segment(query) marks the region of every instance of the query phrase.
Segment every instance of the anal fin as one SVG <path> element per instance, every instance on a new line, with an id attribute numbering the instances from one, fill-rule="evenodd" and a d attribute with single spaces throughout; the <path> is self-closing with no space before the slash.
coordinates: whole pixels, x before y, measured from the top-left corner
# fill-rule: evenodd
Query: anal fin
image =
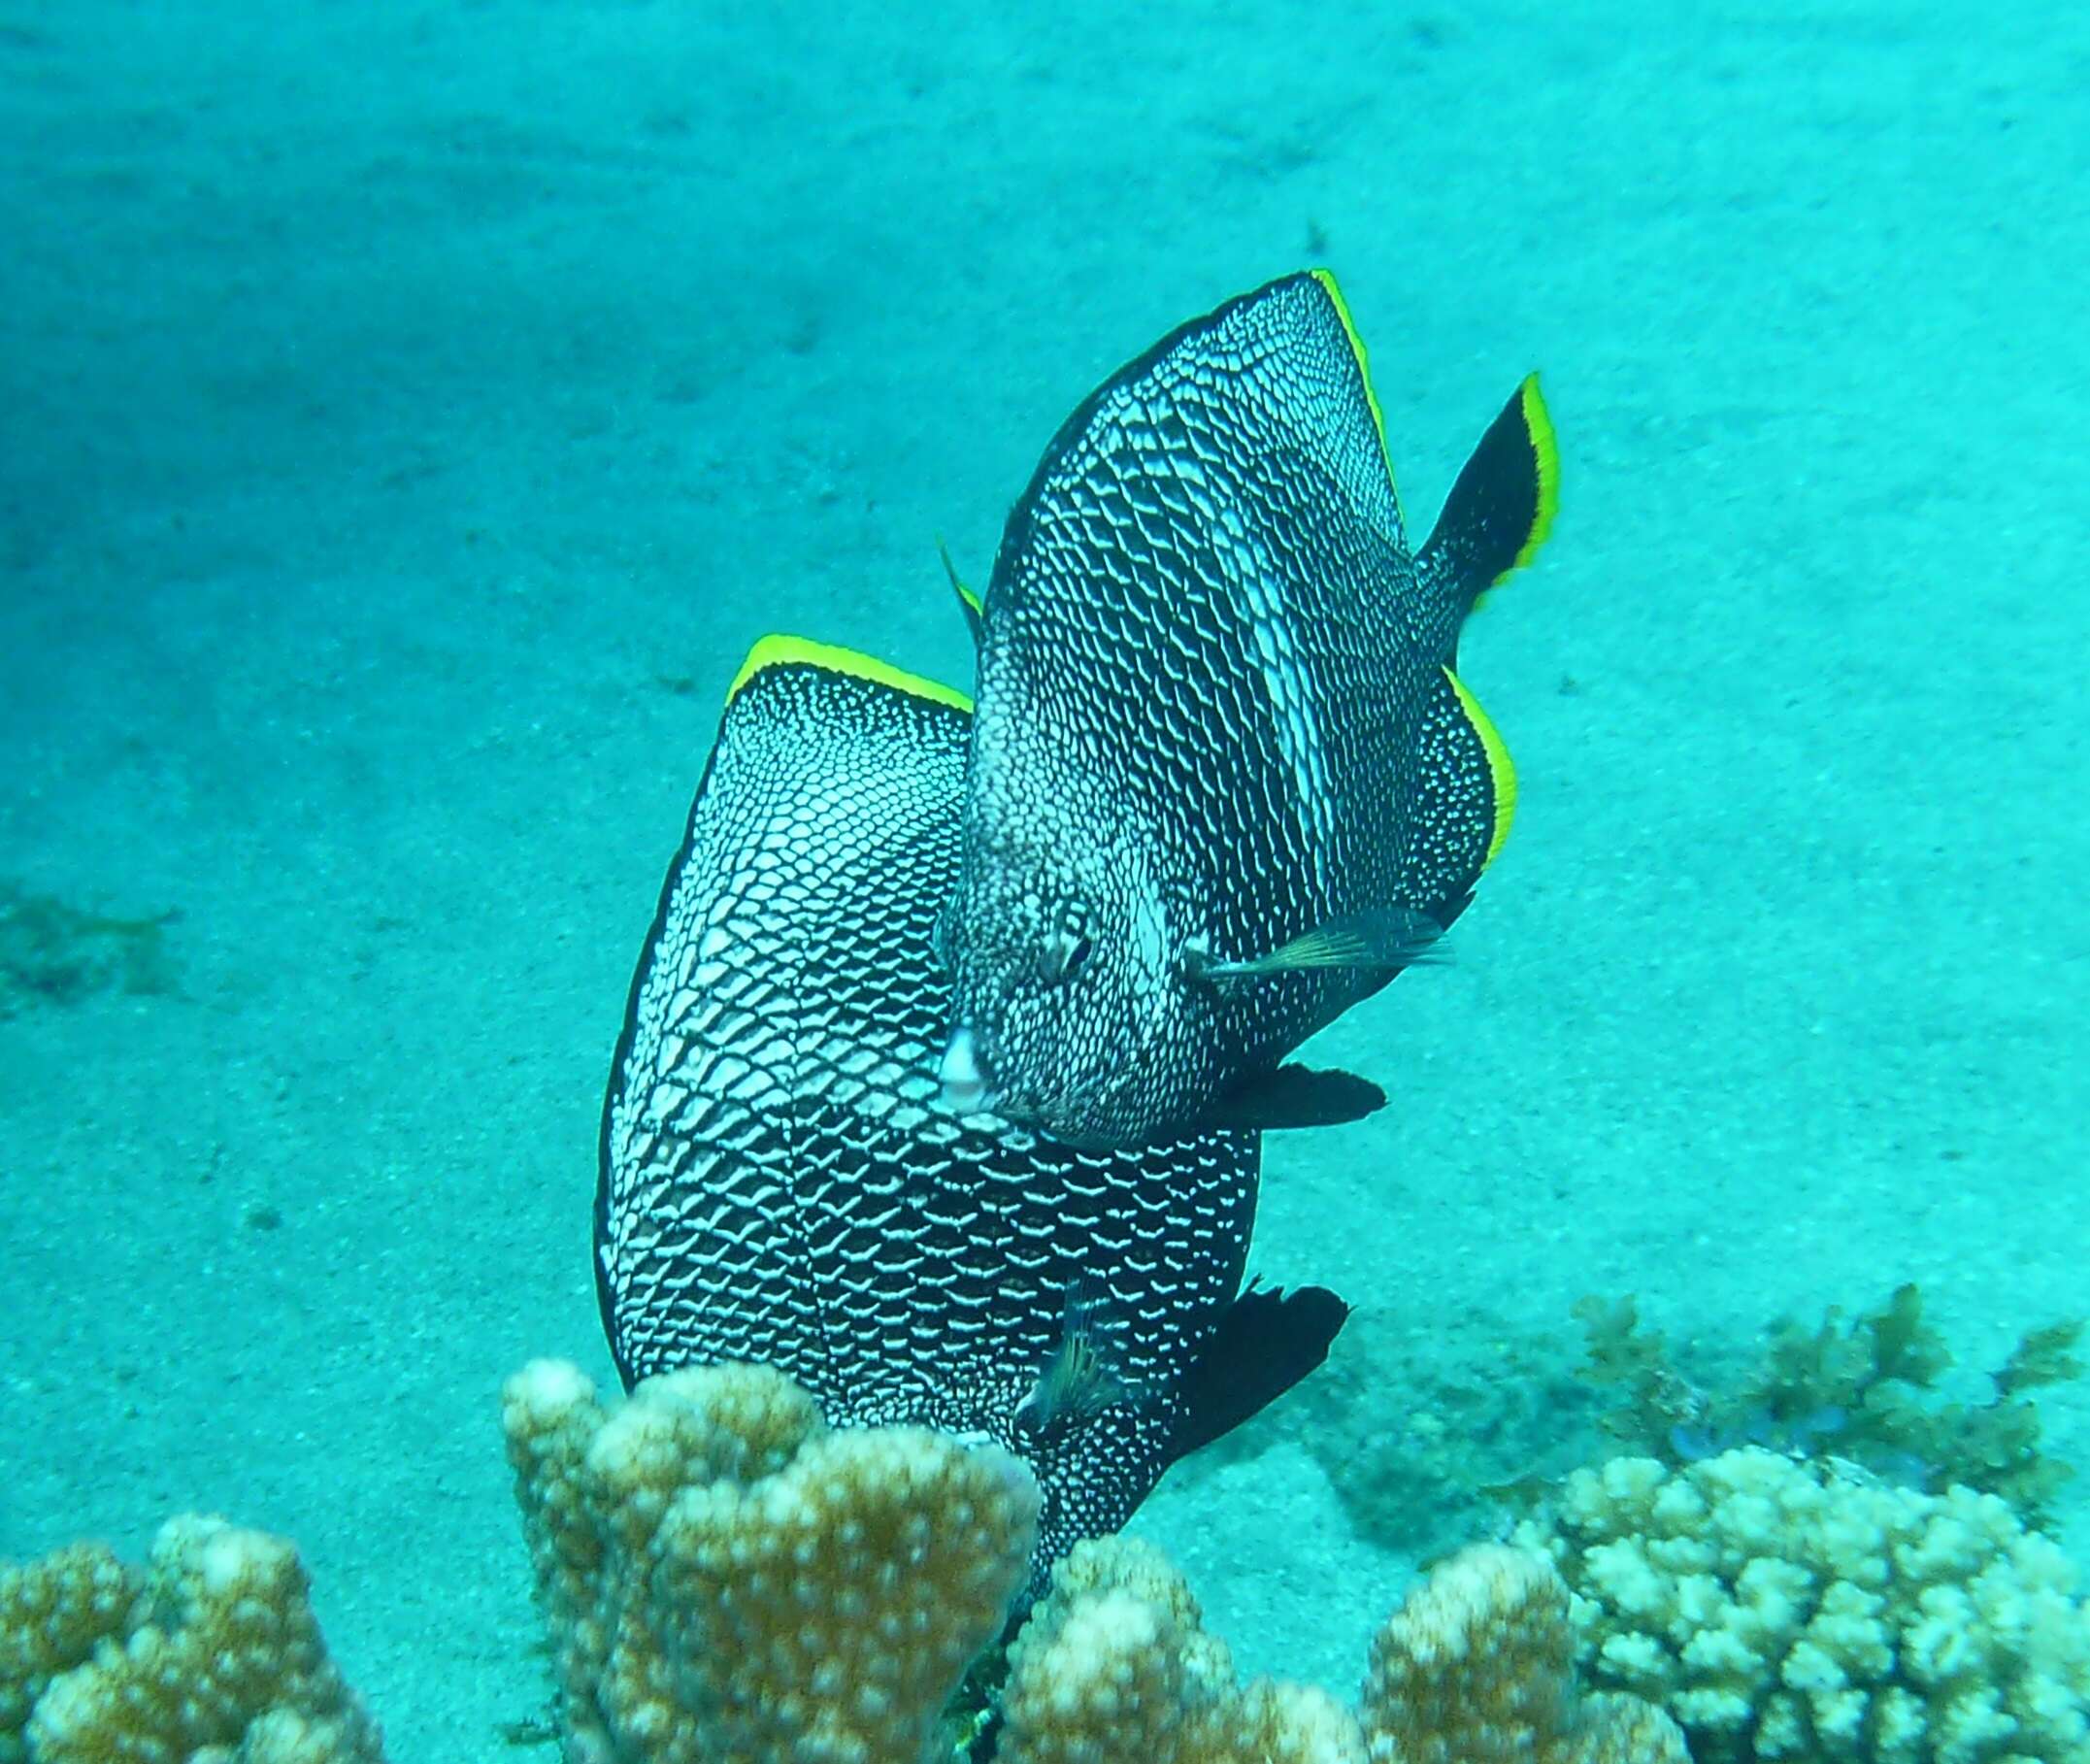
<path id="1" fill-rule="evenodd" d="M 1412 827 L 1428 831 L 1427 839 L 1415 838 L 1405 853 L 1404 882 L 1430 916 L 1447 925 L 1454 915 L 1447 904 L 1465 896 L 1502 849 L 1513 820 L 1517 797 L 1516 770 L 1506 744 L 1476 698 L 1449 667 L 1443 669 L 1425 704 L 1416 758 Z"/>

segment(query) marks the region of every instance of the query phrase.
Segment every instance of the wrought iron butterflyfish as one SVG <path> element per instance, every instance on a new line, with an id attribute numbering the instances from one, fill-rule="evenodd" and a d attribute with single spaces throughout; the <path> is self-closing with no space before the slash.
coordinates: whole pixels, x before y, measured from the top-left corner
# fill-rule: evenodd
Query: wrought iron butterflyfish
<path id="1" fill-rule="evenodd" d="M 1300 1043 L 1411 964 L 1432 960 L 1508 834 L 1517 787 L 1507 747 L 1455 669 L 1460 627 L 1480 596 L 1533 557 L 1555 516 L 1558 469 L 1553 431 L 1534 375 L 1519 385 L 1457 478 L 1430 539 L 1410 552 L 1364 349 L 1333 278 L 1315 271 L 1277 281 L 1183 326 L 1107 381 L 1064 423 L 1009 519 L 984 596 L 968 596 L 978 635 L 978 698 L 961 810 L 958 888 L 944 916 L 957 1013 L 940 1068 L 951 1108 L 991 1110 L 1075 1146 L 1128 1148 L 1221 1127 L 1301 1126 L 1358 1117 L 1386 1099 L 1367 1079 L 1287 1063 Z"/>
<path id="2" fill-rule="evenodd" d="M 1257 1194 L 1259 1135 L 1216 1130 L 1119 1154 L 1074 1149 L 982 1114 L 958 1119 L 938 1107 L 936 1063 L 950 1018 L 950 988 L 932 946 L 936 916 L 957 881 L 959 794 L 971 708 L 964 695 L 856 653 L 779 636 L 758 643 L 738 675 L 638 967 L 604 1108 L 595 1234 L 599 1304 L 623 1379 L 726 1358 L 768 1362 L 803 1383 L 835 1424 L 920 1423 L 998 1444 L 1029 1460 L 1044 1490 L 1037 1576 L 1075 1541 L 1121 1525 L 1171 1462 L 1252 1414 L 1320 1362 L 1347 1309 L 1325 1289 L 1240 1289 Z"/>

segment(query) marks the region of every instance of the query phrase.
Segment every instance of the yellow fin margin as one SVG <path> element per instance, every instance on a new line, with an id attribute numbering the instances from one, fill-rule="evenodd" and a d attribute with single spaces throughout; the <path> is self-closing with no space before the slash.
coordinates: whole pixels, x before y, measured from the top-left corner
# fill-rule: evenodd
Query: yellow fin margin
<path id="1" fill-rule="evenodd" d="M 770 668 L 789 664 L 806 665 L 860 679 L 936 703 L 969 713 L 974 709 L 971 697 L 949 685 L 905 671 L 860 651 L 786 634 L 770 634 L 760 639 L 748 652 L 725 696 L 728 705 L 756 675 Z"/>
<path id="2" fill-rule="evenodd" d="M 1448 666 L 1443 671 L 1467 718 L 1480 740 L 1490 775 L 1495 806 L 1494 822 L 1482 868 L 1492 864 L 1508 837 L 1514 815 L 1517 796 L 1516 771 L 1505 742 L 1476 698 Z"/>
<path id="3" fill-rule="evenodd" d="M 1317 267 L 1310 273 L 1327 296 L 1343 327 L 1352 351 L 1377 436 L 1389 484 L 1393 490 L 1397 511 L 1400 507 L 1399 487 L 1390 454 L 1382 410 L 1374 388 L 1370 370 L 1369 353 L 1332 271 Z M 1403 527 L 1407 517 L 1402 510 Z"/>
<path id="4" fill-rule="evenodd" d="M 1539 375 L 1535 372 L 1525 378 L 1520 387 L 1521 411 L 1535 455 L 1537 478 L 1537 506 L 1530 532 L 1516 555 L 1511 571 L 1530 564 L 1548 535 L 1558 510 L 1559 492 L 1559 455 L 1554 427 L 1541 391 Z"/>
<path id="5" fill-rule="evenodd" d="M 968 612 L 976 618 L 983 616 L 983 603 L 980 594 L 962 580 L 944 540 L 940 534 L 936 541 L 940 556 L 951 588 Z"/>

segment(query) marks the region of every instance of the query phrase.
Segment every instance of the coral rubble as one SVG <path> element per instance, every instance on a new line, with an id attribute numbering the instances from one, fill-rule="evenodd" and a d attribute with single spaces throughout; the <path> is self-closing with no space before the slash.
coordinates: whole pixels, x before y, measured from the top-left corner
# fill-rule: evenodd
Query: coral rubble
<path id="1" fill-rule="evenodd" d="M 1450 1321 L 1359 1306 L 1352 1314 L 1321 1372 L 1304 1384 L 1274 1422 L 1256 1421 L 1188 1461 L 1186 1481 L 1228 1459 L 1247 1456 L 1286 1427 L 1324 1470 L 1357 1534 L 1400 1554 L 1431 1560 L 1485 1531 L 1502 1485 L 1565 1476 L 1602 1447 L 1594 1422 L 1600 1398 L 1574 1376 L 1570 1348 L 1558 1334 L 1518 1329 L 1482 1312 Z"/>
<path id="2" fill-rule="evenodd" d="M 131 994 L 164 994 L 175 990 L 174 969 L 164 945 L 163 927 L 178 915 L 172 912 L 145 917 L 121 917 L 81 910 L 51 896 L 28 892 L 13 882 L 0 881 L 0 1018 L 11 1016 L 32 1004 L 71 1004 L 112 985 Z"/>

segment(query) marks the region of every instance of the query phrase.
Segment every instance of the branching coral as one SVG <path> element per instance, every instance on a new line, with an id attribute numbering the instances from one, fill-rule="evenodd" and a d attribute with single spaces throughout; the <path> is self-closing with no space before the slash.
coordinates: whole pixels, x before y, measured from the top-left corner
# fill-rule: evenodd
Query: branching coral
<path id="1" fill-rule="evenodd" d="M 2080 1376 L 2081 1322 L 2066 1319 L 2027 1333 L 1990 1380 L 1989 1401 L 1961 1401 L 1939 1388 L 1955 1362 L 1942 1336 L 1925 1318 L 1920 1291 L 1905 1283 L 1877 1309 L 1852 1317 L 1832 1307 L 1813 1323 L 1783 1319 L 1770 1327 L 1751 1366 L 1689 1369 L 1660 1332 L 1643 1323 L 1634 1299 L 1586 1297 L 1574 1307 L 1584 1330 L 1584 1362 L 1570 1375 L 1557 1341 L 1478 1318 L 1451 1338 L 1435 1319 L 1406 1328 L 1385 1314 L 1360 1310 L 1291 1414 L 1306 1420 L 1299 1442 L 1321 1462 L 1359 1533 L 1407 1553 L 1436 1554 L 1480 1527 L 1483 1500 L 1528 1510 L 1576 1466 L 1622 1450 L 1678 1467 L 1740 1445 L 1853 1460 L 1879 1475 L 1932 1492 L 1956 1482 L 2003 1496 L 2038 1525 L 2073 1472 L 2042 1448 L 2037 1390 Z M 1249 1452 L 1269 1431 L 1242 1430 L 1202 1461 Z M 1389 1407 L 1380 1397 L 1397 1384 L 1405 1400 Z M 1425 1328 L 1434 1335 L 1425 1351 L 1412 1337 Z"/>
<path id="2" fill-rule="evenodd" d="M 1150 1545 L 1115 1538 L 1079 1543 L 1055 1568 L 1051 1594 L 1039 1605 L 1013 1645 L 1001 1705 L 1006 1724 L 994 1755 L 998 1764 L 1089 1764 L 1096 1759 L 1141 1759 L 1145 1764 L 1364 1764 L 1363 1741 L 1354 1718 L 1321 1691 L 1259 1681 L 1240 1688 L 1226 1644 L 1203 1631 L 1199 1607 L 1180 1577 Z"/>
<path id="3" fill-rule="evenodd" d="M 568 1755 L 596 1764 L 689 1764 L 712 1758 L 823 1764 L 904 1764 L 937 1749 L 940 1715 L 969 1662 L 993 1640 L 1027 1575 L 1039 1503 L 1035 1481 L 1016 1458 L 913 1427 L 827 1432 L 808 1395 L 778 1373 L 746 1365 L 695 1369 L 643 1381 L 620 1411 L 606 1417 L 589 1380 L 565 1362 L 536 1362 L 508 1381 L 503 1415 L 540 1592 L 557 1650 Z"/>
<path id="4" fill-rule="evenodd" d="M 189 1764 L 382 1764 L 380 1731 L 328 1657 L 309 1601 L 307 1579 L 292 1545 L 212 1517 L 184 1515 L 161 1527 L 144 1582 L 99 1547 L 75 1546 L 0 1578 L 0 1757 L 49 1764 L 111 1764 L 119 1759 Z"/>
<path id="5" fill-rule="evenodd" d="M 536 1362 L 507 1383 L 504 1417 L 540 1591 L 557 1654 L 568 1756 L 584 1764 L 671 1764 L 922 1760 L 962 1738 L 939 1721 L 968 1664 L 991 1643 L 1028 1571 L 1037 1485 L 1016 1459 L 912 1427 L 827 1431 L 804 1391 L 769 1369 L 726 1365 L 643 1381 L 620 1411 L 606 1415 L 588 1379 L 565 1362 Z M 1187 1585 L 1151 1546 L 1114 1538 L 1081 1544 L 1055 1568 L 1052 1586 L 1012 1646 L 992 1755 L 999 1764 L 1487 1764 L 1513 1756 L 1539 1764 L 1659 1764 L 1683 1758 L 1673 1723 L 1632 1698 L 1574 1698 L 1567 1591 L 1544 1559 L 1490 1546 L 1447 1563 L 1380 1636 L 1360 1715 L 1319 1691 L 1264 1681 L 1237 1685 L 1227 1647 L 1207 1633 Z"/>
<path id="6" fill-rule="evenodd" d="M 145 1579 L 104 1545 L 80 1542 L 28 1563 L 0 1565 L 0 1764 L 22 1764 L 27 1757 L 25 1732 L 32 1710 L 55 1677 L 84 1663 L 103 1640 L 122 1637 L 133 1627 Z"/>
<path id="7" fill-rule="evenodd" d="M 2003 1499 L 1957 1487 L 1939 1497 L 1882 1484 L 1855 1470 L 1742 1448 L 1676 1472 L 1650 1458 L 1622 1458 L 1570 1479 L 1553 1518 L 1521 1527 L 1518 1541 L 1548 1550 L 1576 1595 L 1576 1613 L 1592 1681 L 1661 1702 L 1686 1728 L 1698 1764 L 1742 1764 L 1753 1758 L 1953 1764 L 2090 1759 L 2090 1617 L 2072 1596 L 2072 1569 L 2053 1543 L 2027 1530 Z"/>
<path id="8" fill-rule="evenodd" d="M 1642 1325 L 1634 1299 L 1583 1299 L 1575 1307 L 1588 1337 L 1582 1381 L 1614 1396 L 1601 1425 L 1626 1448 L 1675 1466 L 1742 1444 L 1848 1459 L 1908 1485 L 1936 1489 L 1956 1483 L 2004 1496 L 2036 1523 L 2073 1471 L 2040 1450 L 2040 1419 L 2028 1391 L 2081 1376 L 2075 1351 L 2084 1324 L 2068 1319 L 2029 1333 L 1991 1381 L 1994 1394 L 1986 1404 L 1944 1401 L 1935 1388 L 1954 1362 L 1941 1335 L 1925 1321 L 1919 1288 L 1906 1283 L 1879 1309 L 1849 1321 L 1834 1307 L 1812 1328 L 1785 1318 L 1771 1328 L 1764 1363 L 1730 1390 L 1702 1392 L 1675 1366 L 1662 1335 Z"/>
<path id="9" fill-rule="evenodd" d="M 1576 1696 L 1573 1661 L 1575 1643 L 1568 1590 L 1543 1555 L 1499 1546 L 1478 1546 L 1462 1552 L 1440 1567 L 1375 1640 L 1363 1706 L 1374 1764 L 1690 1764 L 1681 1734 L 1670 1719 L 1635 1696 Z"/>
<path id="10" fill-rule="evenodd" d="M 767 1368 L 728 1365 L 647 1380 L 613 1414 L 571 1364 L 537 1361 L 504 1387 L 504 1423 L 541 1599 L 554 1645 L 568 1764 L 900 1764 L 960 1754 L 1016 1764 L 1663 1764 L 1683 1758 L 1673 1722 L 1633 1696 L 1575 1696 L 1566 1588 L 1544 1558 L 1489 1545 L 1441 1567 L 1378 1636 L 1358 1712 L 1316 1690 L 1259 1680 L 1243 1687 L 1182 1580 L 1151 1547 L 1119 1538 L 1083 1545 L 1056 1567 L 1052 1588 L 1011 1648 L 997 1729 L 952 1719 L 952 1692 L 995 1638 L 1028 1573 L 1040 1497 L 1029 1470 L 1008 1454 L 910 1426 L 828 1431 L 805 1391 Z M 295 1549 L 282 1540 L 193 1515 L 164 1526 L 143 1577 L 98 1547 L 81 1546 L 0 1575 L 0 1764 L 382 1764 L 379 1731 L 325 1653 Z"/>
<path id="11" fill-rule="evenodd" d="M 1116 1538 L 1080 1545 L 1055 1570 L 1054 1588 L 1012 1647 L 998 1764 L 1083 1764 L 1096 1759 L 1139 1758 L 1145 1764 L 1688 1764 L 1680 1734 L 1669 1718 L 1633 1696 L 1576 1696 L 1568 1591 L 1543 1556 L 1496 1546 L 1471 1548 L 1441 1566 L 1378 1633 L 1359 1711 L 1352 1715 L 1321 1692 L 1261 1680 L 1237 1687 L 1227 1648 L 1201 1629 L 1199 1609 L 1181 1580 L 1150 1547 Z"/>

